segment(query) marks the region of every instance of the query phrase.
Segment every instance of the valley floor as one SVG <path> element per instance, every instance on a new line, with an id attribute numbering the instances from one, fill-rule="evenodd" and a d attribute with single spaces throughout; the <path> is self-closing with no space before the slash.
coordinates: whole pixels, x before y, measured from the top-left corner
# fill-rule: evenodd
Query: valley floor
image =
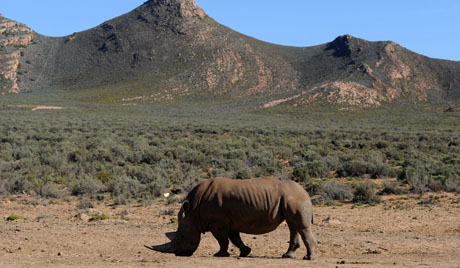
<path id="1" fill-rule="evenodd" d="M 85 209 L 77 208 L 82 202 L 73 197 L 61 200 L 45 200 L 30 196 L 5 197 L 0 200 L 0 267 L 230 267 L 435 267 L 460 267 L 460 223 L 458 219 L 460 212 L 460 197 L 452 194 L 428 194 L 421 196 L 399 196 L 385 197 L 383 203 L 377 206 L 359 206 L 348 204 L 331 207 L 315 207 L 314 233 L 319 241 L 317 252 L 319 259 L 315 261 L 304 261 L 300 259 L 305 253 L 304 245 L 297 251 L 298 261 L 279 258 L 288 247 L 289 231 L 284 223 L 274 232 L 262 236 L 242 235 L 243 241 L 253 249 L 249 258 L 238 258 L 238 249 L 230 245 L 231 258 L 216 258 L 211 256 L 218 250 L 218 244 L 209 233 L 204 235 L 199 248 L 192 257 L 177 257 L 148 250 L 143 246 L 161 244 L 168 240 L 163 233 L 176 230 L 175 217 L 180 204 L 167 204 L 166 200 L 158 199 L 151 204 L 136 204 L 114 206 L 107 202 L 93 201 L 95 208 Z M 109 219 L 89 221 L 96 215 L 107 215 Z M 6 221 L 13 214 L 22 216 L 26 219 Z"/>

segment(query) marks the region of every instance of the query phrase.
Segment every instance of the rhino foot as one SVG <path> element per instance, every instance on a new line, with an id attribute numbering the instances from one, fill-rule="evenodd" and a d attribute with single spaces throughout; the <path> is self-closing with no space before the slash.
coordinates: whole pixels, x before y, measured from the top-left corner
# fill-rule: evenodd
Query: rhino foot
<path id="1" fill-rule="evenodd" d="M 295 253 L 293 252 L 288 252 L 284 254 L 283 253 L 282 258 L 288 258 L 295 259 L 297 258 Z"/>
<path id="2" fill-rule="evenodd" d="M 246 247 L 240 250 L 240 257 L 245 257 L 249 255 L 251 251 L 251 248 L 250 247 Z"/>
<path id="3" fill-rule="evenodd" d="M 307 260 L 313 260 L 317 259 L 317 256 L 314 254 L 309 255 L 304 256 L 304 258 L 302 259 Z"/>
<path id="4" fill-rule="evenodd" d="M 216 257 L 228 257 L 231 255 L 226 251 L 220 251 L 215 254 L 213 255 Z"/>

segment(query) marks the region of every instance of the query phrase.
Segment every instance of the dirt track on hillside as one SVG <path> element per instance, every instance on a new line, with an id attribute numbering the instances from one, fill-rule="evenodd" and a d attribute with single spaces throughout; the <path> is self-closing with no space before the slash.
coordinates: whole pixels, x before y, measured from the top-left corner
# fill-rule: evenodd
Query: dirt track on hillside
<path id="1" fill-rule="evenodd" d="M 337 207 L 314 207 L 315 219 L 314 232 L 320 243 L 317 250 L 319 259 L 315 261 L 305 261 L 300 259 L 306 254 L 304 245 L 297 251 L 298 260 L 280 259 L 288 247 L 289 231 L 284 223 L 274 232 L 262 236 L 242 235 L 243 240 L 253 249 L 249 258 L 238 258 L 238 249 L 230 245 L 231 258 L 216 258 L 211 256 L 218 250 L 218 244 L 210 234 L 204 235 L 199 248 L 192 257 L 177 257 L 148 250 L 143 245 L 154 245 L 166 242 L 165 232 L 175 230 L 176 226 L 170 219 L 175 216 L 166 215 L 165 210 L 179 207 L 179 204 L 166 205 L 164 200 L 158 200 L 148 206 L 139 206 L 135 204 L 123 206 L 111 206 L 106 203 L 95 204 L 95 208 L 89 210 L 89 215 L 82 213 L 86 210 L 77 208 L 78 200 L 54 201 L 52 205 L 47 201 L 28 196 L 0 200 L 0 267 L 231 267 L 400 267 L 460 267 L 460 196 L 439 194 L 439 199 L 430 199 L 428 195 L 420 199 L 394 197 L 383 204 L 374 207 L 364 206 L 354 207 L 350 204 Z M 88 222 L 90 216 L 103 213 L 109 215 L 111 219 Z M 13 214 L 24 216 L 25 220 L 6 221 L 6 218 Z"/>

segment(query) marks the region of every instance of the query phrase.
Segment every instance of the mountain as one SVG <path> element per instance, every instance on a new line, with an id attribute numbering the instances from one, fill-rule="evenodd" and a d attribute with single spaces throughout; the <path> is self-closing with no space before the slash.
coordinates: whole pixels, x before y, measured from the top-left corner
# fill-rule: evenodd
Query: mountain
<path id="1" fill-rule="evenodd" d="M 263 42 L 236 32 L 216 22 L 202 11 L 193 0 L 150 0 L 134 10 L 91 29 L 63 37 L 55 38 L 39 35 L 24 25 L 0 16 L 0 90 L 4 93 L 49 90 L 65 90 L 77 98 L 84 98 L 99 101 L 134 102 L 149 102 L 182 99 L 186 96 L 262 97 L 267 99 L 266 108 L 286 102 L 293 105 L 304 105 L 317 102 L 366 106 L 377 106 L 383 103 L 398 101 L 417 103 L 446 103 L 460 100 L 460 62 L 432 59 L 412 52 L 393 42 L 371 42 L 348 35 L 340 36 L 331 42 L 311 47 L 288 47 Z"/>

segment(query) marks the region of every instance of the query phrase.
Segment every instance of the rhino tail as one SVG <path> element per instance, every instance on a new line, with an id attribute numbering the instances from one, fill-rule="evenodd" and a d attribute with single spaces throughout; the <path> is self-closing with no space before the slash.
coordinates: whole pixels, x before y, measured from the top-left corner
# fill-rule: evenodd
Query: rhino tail
<path id="1" fill-rule="evenodd" d="M 312 212 L 311 223 L 314 224 L 314 217 Z"/>

